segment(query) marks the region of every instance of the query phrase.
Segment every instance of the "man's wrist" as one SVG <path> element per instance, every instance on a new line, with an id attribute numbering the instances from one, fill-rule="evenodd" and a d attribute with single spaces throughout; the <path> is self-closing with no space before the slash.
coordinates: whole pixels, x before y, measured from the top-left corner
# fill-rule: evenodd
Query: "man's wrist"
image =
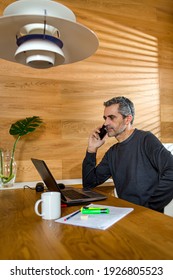
<path id="1" fill-rule="evenodd" d="M 97 148 L 94 148 L 88 147 L 87 150 L 88 153 L 96 153 L 97 152 Z"/>

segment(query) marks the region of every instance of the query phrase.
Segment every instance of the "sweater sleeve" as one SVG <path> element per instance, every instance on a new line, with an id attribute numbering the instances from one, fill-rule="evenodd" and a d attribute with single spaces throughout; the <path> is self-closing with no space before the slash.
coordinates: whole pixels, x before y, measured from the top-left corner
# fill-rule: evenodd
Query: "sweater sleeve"
<path id="1" fill-rule="evenodd" d="M 172 155 L 162 144 L 154 135 L 150 134 L 149 134 L 147 139 L 146 140 L 145 146 L 147 155 L 151 162 L 153 166 L 158 172 L 159 179 L 158 184 L 154 189 L 153 193 L 149 199 L 146 204 L 146 206 L 154 210 L 161 211 L 163 211 L 163 208 L 172 200 L 173 196 L 173 157 Z"/>
<path id="2" fill-rule="evenodd" d="M 83 161 L 82 168 L 82 174 L 83 186 L 85 189 L 89 188 L 93 188 L 105 182 L 111 176 L 110 174 L 109 165 L 107 159 L 107 154 L 105 154 L 105 155 L 100 163 L 96 166 L 96 153 L 90 153 L 86 152 L 86 155 Z"/>

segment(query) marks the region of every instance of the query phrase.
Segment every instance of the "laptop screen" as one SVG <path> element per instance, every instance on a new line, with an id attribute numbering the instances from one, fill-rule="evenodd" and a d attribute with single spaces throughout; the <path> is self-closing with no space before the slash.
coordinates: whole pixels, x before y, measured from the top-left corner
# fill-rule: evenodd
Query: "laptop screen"
<path id="1" fill-rule="evenodd" d="M 53 176 L 48 168 L 46 164 L 43 160 L 39 160 L 37 159 L 31 158 L 31 160 L 36 168 L 42 179 L 47 187 L 50 191 L 58 191 L 60 192 L 63 199 L 63 200 L 67 200 L 66 199 L 62 193 L 61 190 L 57 184 Z"/>

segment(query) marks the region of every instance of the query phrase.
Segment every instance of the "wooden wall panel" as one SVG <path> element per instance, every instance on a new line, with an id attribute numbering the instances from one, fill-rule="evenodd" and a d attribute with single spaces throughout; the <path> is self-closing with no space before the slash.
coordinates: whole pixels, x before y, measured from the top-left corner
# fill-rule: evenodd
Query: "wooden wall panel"
<path id="1" fill-rule="evenodd" d="M 27 181 L 40 179 L 30 160 L 31 157 L 41 158 L 46 161 L 57 179 L 81 178 L 81 165 L 86 149 L 89 134 L 94 127 L 103 124 L 103 102 L 115 96 L 123 95 L 128 97 L 135 103 L 136 113 L 134 126 L 141 129 L 150 130 L 158 137 L 164 141 L 173 142 L 172 124 L 173 100 L 172 96 L 173 86 L 172 81 L 173 67 L 172 63 L 173 31 L 173 0 L 120 0 L 116 1 L 112 0 L 83 0 L 69 1 L 57 1 L 72 9 L 77 17 L 77 21 L 87 26 L 97 33 L 100 43 L 99 48 L 95 54 L 86 60 L 69 65 L 60 66 L 47 70 L 39 70 L 2 60 L 0 60 L 0 95 L 1 105 L 0 116 L 1 120 L 0 125 L 0 145 L 11 147 L 14 139 L 7 133 L 11 123 L 27 116 L 39 115 L 44 121 L 44 125 L 35 133 L 22 138 L 17 145 L 16 158 L 18 165 L 17 181 Z M 107 142 L 98 152 L 98 161 L 105 152 L 116 140 L 111 138 Z M 10 0 L 4 1 L 0 2 L 0 13 L 9 4 L 14 2 Z"/>

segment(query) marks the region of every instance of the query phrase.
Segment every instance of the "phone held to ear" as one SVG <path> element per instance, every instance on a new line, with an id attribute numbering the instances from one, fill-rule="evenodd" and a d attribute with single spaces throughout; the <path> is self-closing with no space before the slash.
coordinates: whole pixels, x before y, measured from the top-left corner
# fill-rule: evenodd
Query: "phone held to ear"
<path id="1" fill-rule="evenodd" d="M 102 140 L 107 133 L 106 127 L 103 125 L 100 130 L 100 133 L 98 133 L 101 140 Z"/>

